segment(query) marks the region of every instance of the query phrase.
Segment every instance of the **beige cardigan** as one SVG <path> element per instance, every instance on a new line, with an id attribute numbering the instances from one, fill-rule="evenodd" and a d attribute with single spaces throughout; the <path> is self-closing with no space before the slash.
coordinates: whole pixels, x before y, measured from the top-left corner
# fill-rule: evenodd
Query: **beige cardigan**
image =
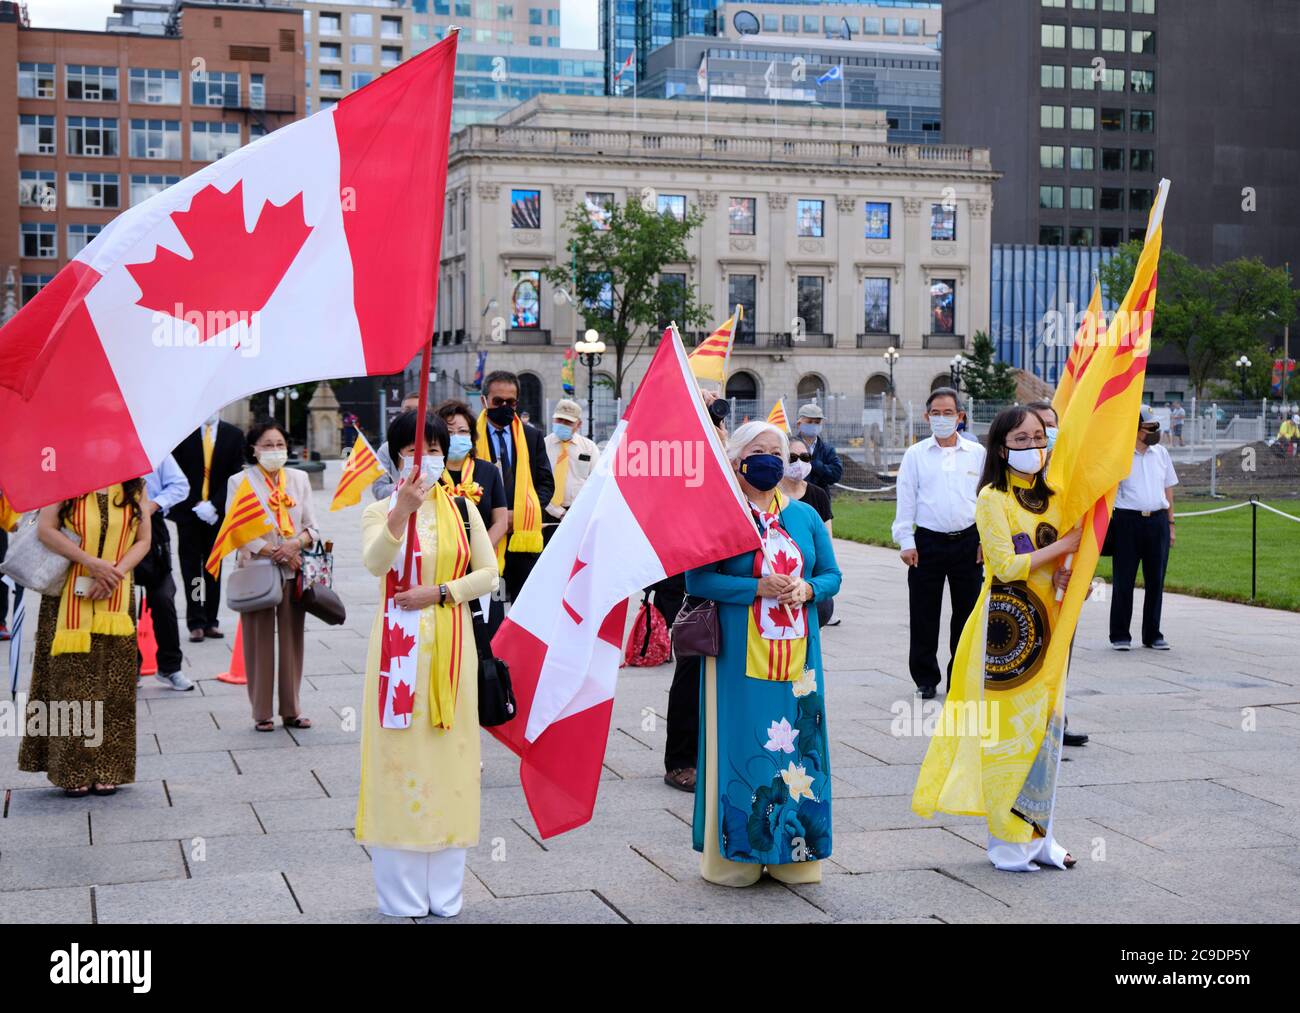
<path id="1" fill-rule="evenodd" d="M 315 541 L 319 538 L 308 473 L 298 469 L 285 467 L 285 491 L 295 504 L 288 510 L 295 536 L 307 531 Z M 265 502 L 268 491 L 257 466 L 249 465 L 229 478 L 226 502 L 228 506 L 233 504 L 237 489 L 246 476 Z M 237 566 L 243 566 L 258 551 L 269 543 L 268 539 L 260 538 L 251 541 L 236 551 Z M 293 576 L 294 571 L 290 567 L 280 566 L 281 572 L 287 578 Z"/>

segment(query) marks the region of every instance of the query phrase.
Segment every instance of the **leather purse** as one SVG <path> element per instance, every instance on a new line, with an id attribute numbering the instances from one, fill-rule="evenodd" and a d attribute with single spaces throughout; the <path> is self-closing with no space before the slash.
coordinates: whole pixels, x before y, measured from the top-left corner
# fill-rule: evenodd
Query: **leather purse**
<path id="1" fill-rule="evenodd" d="M 717 601 L 687 594 L 672 626 L 671 633 L 675 657 L 717 657 L 721 649 L 721 631 Z"/>
<path id="2" fill-rule="evenodd" d="M 309 614 L 332 626 L 343 624 L 347 619 L 346 609 L 337 593 L 329 586 L 322 582 L 310 583 L 301 570 L 295 577 L 293 588 L 294 600 Z"/>
<path id="3" fill-rule="evenodd" d="M 45 546 L 39 539 L 37 524 L 38 512 L 33 510 L 26 516 L 12 536 L 4 560 L 0 564 L 0 572 L 12 578 L 19 587 L 28 588 L 46 596 L 57 596 L 62 593 L 71 561 Z M 75 543 L 80 543 L 78 537 L 64 530 L 65 535 Z"/>
<path id="4" fill-rule="evenodd" d="M 482 608 L 481 599 L 475 598 L 466 603 L 470 607 L 478 664 L 478 700 L 479 722 L 481 727 L 495 727 L 506 723 L 516 717 L 517 707 L 508 665 L 491 653 L 488 619 Z M 471 538 L 467 503 L 463 497 L 455 497 L 455 502 L 462 519 L 467 538 Z"/>
<path id="5" fill-rule="evenodd" d="M 252 558 L 244 565 L 233 570 L 227 578 L 227 604 L 231 610 L 240 613 L 253 612 L 276 607 L 282 602 L 284 580 L 278 564 L 268 558 Z"/>

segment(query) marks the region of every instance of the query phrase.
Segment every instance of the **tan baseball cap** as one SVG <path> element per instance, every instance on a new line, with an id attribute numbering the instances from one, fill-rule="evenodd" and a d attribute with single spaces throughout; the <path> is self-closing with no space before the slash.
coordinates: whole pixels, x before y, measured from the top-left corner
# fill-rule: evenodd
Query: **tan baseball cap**
<path id="1" fill-rule="evenodd" d="M 582 417 L 579 405 L 574 401 L 570 399 L 562 399 L 556 403 L 555 407 L 552 413 L 552 418 L 561 418 L 576 423 L 580 422 Z"/>

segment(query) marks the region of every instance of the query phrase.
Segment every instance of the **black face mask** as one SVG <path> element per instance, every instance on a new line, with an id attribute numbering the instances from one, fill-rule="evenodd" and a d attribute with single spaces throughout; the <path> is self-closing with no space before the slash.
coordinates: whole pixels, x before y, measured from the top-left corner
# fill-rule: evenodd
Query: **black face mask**
<path id="1" fill-rule="evenodd" d="M 1143 441 L 1149 446 L 1157 446 L 1161 441 L 1161 435 L 1159 431 L 1144 431 L 1142 434 Z"/>
<path id="2" fill-rule="evenodd" d="M 504 428 L 510 425 L 515 415 L 515 409 L 508 405 L 500 405 L 502 406 L 491 407 L 486 410 L 487 417 L 492 424 L 499 428 Z"/>

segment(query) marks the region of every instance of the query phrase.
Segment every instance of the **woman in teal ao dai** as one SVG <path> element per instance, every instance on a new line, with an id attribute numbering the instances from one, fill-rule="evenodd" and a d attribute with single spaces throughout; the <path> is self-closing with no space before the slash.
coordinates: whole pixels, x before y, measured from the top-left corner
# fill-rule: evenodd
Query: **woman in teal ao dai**
<path id="1" fill-rule="evenodd" d="M 747 553 L 687 572 L 687 592 L 719 602 L 722 647 L 719 657 L 702 659 L 698 772 L 692 844 L 701 854 L 701 875 L 708 881 L 728 886 L 747 886 L 759 881 L 765 866 L 774 879 L 789 883 L 820 882 L 822 860 L 831 855 L 831 782 L 816 601 L 836 595 L 842 582 L 829 535 L 817 512 L 803 503 L 790 501 L 776 489 L 789 457 L 786 434 L 766 422 L 750 422 L 738 428 L 728 441 L 728 455 L 765 548 Z"/>

